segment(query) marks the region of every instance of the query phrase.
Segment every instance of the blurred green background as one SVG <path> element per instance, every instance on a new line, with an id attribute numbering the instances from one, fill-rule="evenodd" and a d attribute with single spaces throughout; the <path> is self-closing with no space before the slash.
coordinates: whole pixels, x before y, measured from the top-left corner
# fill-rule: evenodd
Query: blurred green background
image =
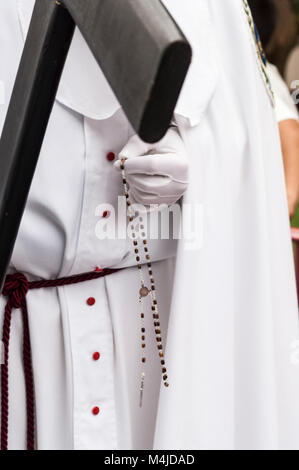
<path id="1" fill-rule="evenodd" d="M 292 221 L 292 226 L 295 227 L 299 228 L 299 208 L 298 206 L 295 216 Z"/>

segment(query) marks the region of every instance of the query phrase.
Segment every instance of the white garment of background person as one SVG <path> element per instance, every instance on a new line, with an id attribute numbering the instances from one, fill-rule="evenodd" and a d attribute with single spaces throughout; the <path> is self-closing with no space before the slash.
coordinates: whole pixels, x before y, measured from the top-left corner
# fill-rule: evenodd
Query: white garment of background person
<path id="1" fill-rule="evenodd" d="M 296 295 L 279 138 L 270 97 L 262 75 L 254 41 L 241 0 L 163 0 L 193 45 L 193 63 L 177 107 L 175 116 L 186 147 L 190 167 L 189 186 L 184 199 L 184 218 L 190 207 L 199 215 L 199 240 L 165 241 L 152 241 L 150 249 L 155 261 L 154 266 L 169 375 L 170 388 L 160 388 L 161 378 L 153 336 L 149 336 L 144 406 L 139 410 L 140 360 L 140 313 L 138 303 L 138 274 L 130 247 L 125 240 L 98 240 L 93 233 L 100 216 L 96 210 L 99 204 L 117 204 L 117 196 L 123 192 L 119 174 L 105 157 L 109 151 L 118 154 L 134 133 L 78 31 L 75 37 L 58 94 L 12 259 L 11 269 L 25 273 L 29 279 L 49 279 L 91 270 L 96 266 L 130 268 L 105 278 L 75 286 L 28 292 L 28 301 L 36 399 L 38 449 L 299 449 L 299 370 L 295 355 L 299 339 Z M 6 83 L 7 101 L 0 109 L 0 124 L 2 128 L 33 5 L 33 0 L 12 0 L 0 4 L 0 79 Z M 9 448 L 25 448 L 25 403 L 20 312 L 16 310 L 13 315 L 12 341 L 10 355 L 10 383 Z M 85 303 L 90 296 L 97 300 L 92 308 Z M 101 353 L 100 361 L 92 361 L 94 350 Z M 91 411 L 96 405 L 101 409 L 96 417 Z M 5 299 L 1 299 L 0 306 L 4 311 Z"/>
<path id="2" fill-rule="evenodd" d="M 290 220 L 292 219 L 296 212 L 299 200 L 299 114 L 295 102 L 296 98 L 294 93 L 291 94 L 285 82 L 281 76 L 277 68 L 273 65 L 269 63 L 268 68 L 269 74 L 273 89 L 275 98 L 275 108 L 276 118 L 279 125 L 279 130 L 283 157 L 287 196 Z"/>
<path id="3" fill-rule="evenodd" d="M 287 85 L 283 79 L 277 67 L 270 63 L 268 63 L 267 67 L 275 97 L 275 111 L 277 119 L 277 122 L 280 122 L 288 120 L 294 120 L 299 121 L 299 116 L 298 111 Z"/>
<path id="4" fill-rule="evenodd" d="M 299 84 L 299 45 L 297 45 L 290 53 L 286 64 L 285 73 L 287 83 L 293 93 L 294 91 L 295 98 L 297 102 L 296 104 L 298 104 L 299 100 L 299 90 L 298 92 Z"/>

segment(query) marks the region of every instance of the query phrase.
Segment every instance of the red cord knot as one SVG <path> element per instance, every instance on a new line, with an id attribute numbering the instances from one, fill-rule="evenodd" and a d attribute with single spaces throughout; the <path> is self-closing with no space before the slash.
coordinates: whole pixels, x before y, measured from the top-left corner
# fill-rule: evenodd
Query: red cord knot
<path id="1" fill-rule="evenodd" d="M 26 277 L 21 273 L 17 273 L 15 274 L 7 276 L 2 292 L 3 296 L 8 297 L 12 307 L 16 309 L 21 308 L 25 300 L 27 293 L 29 289 L 29 283 Z"/>

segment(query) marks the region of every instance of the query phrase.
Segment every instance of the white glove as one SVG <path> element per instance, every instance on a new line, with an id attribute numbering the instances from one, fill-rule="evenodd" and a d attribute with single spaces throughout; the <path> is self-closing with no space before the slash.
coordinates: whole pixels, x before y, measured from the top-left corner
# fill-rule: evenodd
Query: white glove
<path id="1" fill-rule="evenodd" d="M 171 128 L 160 142 L 153 144 L 144 143 L 137 135 L 133 136 L 119 154 L 119 159 L 113 166 L 120 171 L 121 159 L 127 159 L 125 165 L 126 173 L 126 177 L 130 190 L 130 195 L 134 201 L 145 206 L 153 204 L 164 204 L 171 205 L 178 201 L 186 191 L 188 184 L 188 164 L 185 146 L 178 132 L 175 128 Z"/>

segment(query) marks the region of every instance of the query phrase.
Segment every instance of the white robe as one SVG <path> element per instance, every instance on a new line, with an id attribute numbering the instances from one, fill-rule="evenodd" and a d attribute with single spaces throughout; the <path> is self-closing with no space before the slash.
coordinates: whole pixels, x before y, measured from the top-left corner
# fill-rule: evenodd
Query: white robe
<path id="1" fill-rule="evenodd" d="M 193 45 L 195 58 L 177 108 L 176 116 L 190 156 L 191 182 L 183 202 L 200 205 L 203 211 L 201 231 L 205 234 L 202 246 L 191 248 L 186 242 L 158 241 L 151 243 L 164 336 L 170 388 L 160 390 L 160 369 L 153 337 L 148 340 L 148 358 L 144 407 L 139 409 L 140 361 L 140 333 L 138 295 L 138 276 L 129 242 L 116 240 L 99 241 L 95 236 L 96 209 L 99 204 L 115 204 L 122 189 L 118 175 L 106 157 L 108 151 L 118 152 L 133 132 L 117 102 L 77 31 L 53 111 L 11 263 L 11 269 L 23 272 L 31 279 L 42 278 L 48 279 L 89 271 L 96 267 L 133 266 L 112 276 L 78 285 L 30 292 L 27 297 L 30 323 L 36 399 L 38 449 L 270 449 L 299 449 L 299 371 L 296 350 L 298 346 L 298 323 L 293 266 L 280 145 L 272 106 L 260 72 L 256 53 L 241 0 L 164 0 Z M 0 109 L 0 124 L 2 128 L 33 5 L 33 0 L 11 0 L 0 5 L 0 78 L 6 85 L 6 102 Z M 22 335 L 21 316 L 18 310 L 13 313 L 10 373 L 9 449 L 22 449 L 25 445 L 25 397 L 22 367 Z M 86 299 L 92 296 L 97 300 L 94 306 L 87 306 Z M 98 362 L 91 357 L 96 350 L 102 354 Z M 99 416 L 92 415 L 94 405 L 100 408 Z M 5 299 L 1 299 L 0 308 L 4 311 Z"/>

